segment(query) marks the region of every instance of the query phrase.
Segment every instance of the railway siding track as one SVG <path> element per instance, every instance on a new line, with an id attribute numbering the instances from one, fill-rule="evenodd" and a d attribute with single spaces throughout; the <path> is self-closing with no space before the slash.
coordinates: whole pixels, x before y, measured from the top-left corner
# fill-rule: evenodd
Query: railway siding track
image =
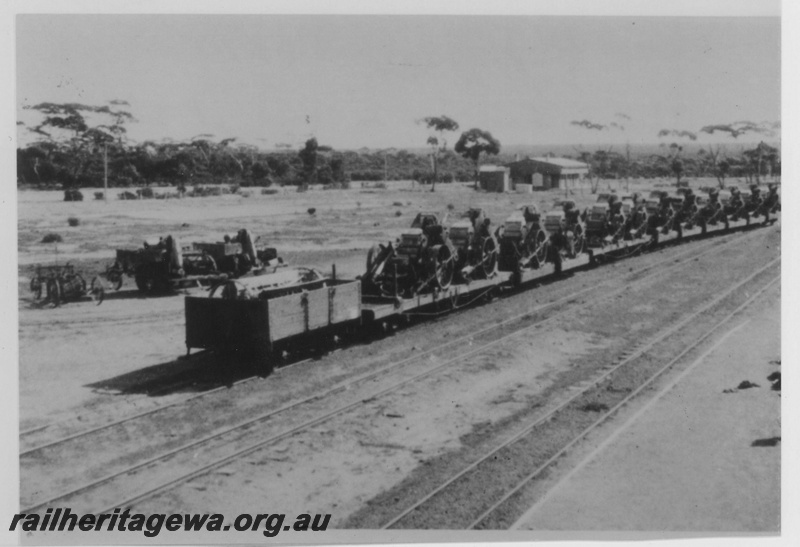
<path id="1" fill-rule="evenodd" d="M 430 370 L 420 372 L 379 391 L 374 391 L 367 397 L 357 394 L 354 401 L 343 405 L 325 414 L 321 414 L 317 411 L 310 412 L 312 418 L 303 420 L 295 420 L 296 424 L 282 431 L 254 444 L 250 443 L 235 449 L 226 441 L 224 445 L 200 449 L 201 445 L 210 440 L 222 440 L 224 435 L 235 432 L 238 434 L 236 442 L 242 439 L 252 439 L 244 429 L 261 421 L 268 420 L 274 416 L 275 412 L 246 424 L 239 424 L 228 430 L 203 439 L 199 439 L 180 448 L 153 458 L 149 461 L 141 462 L 121 473 L 127 475 L 134 484 L 127 487 L 115 489 L 125 492 L 140 490 L 145 482 L 150 482 L 148 489 L 139 495 L 127 498 L 124 502 L 111 503 L 111 495 L 89 494 L 89 490 L 112 481 L 121 474 L 102 477 L 69 493 L 38 504 L 35 509 L 63 499 L 78 500 L 89 503 L 93 509 L 107 502 L 113 507 L 126 504 L 132 504 L 163 491 L 192 478 L 203 474 L 228 462 L 260 449 L 264 446 L 320 423 L 334 416 L 363 404 L 364 400 L 369 400 L 395 390 L 399 387 L 431 374 L 485 348 L 485 344 L 479 348 L 462 354 Z M 190 472 L 176 475 L 172 473 L 158 474 L 159 478 L 152 481 L 144 481 L 140 475 L 140 470 L 158 461 L 171 460 L 181 452 L 190 450 L 195 455 L 201 455 L 205 461 L 211 459 L 212 463 Z M 488 344 L 496 344 L 508 337 L 513 336 L 532 325 L 510 332 Z M 653 275 L 669 272 L 669 268 L 657 269 L 658 264 L 649 268 L 654 270 Z M 295 409 L 299 404 L 311 402 L 304 400 L 289 406 Z M 386 371 L 380 370 L 369 375 L 373 378 Z M 211 454 L 218 451 L 228 453 L 223 456 Z M 487 328 L 485 332 L 497 332 L 497 328 Z M 674 264 L 675 257 L 671 257 L 667 262 Z M 612 293 L 604 295 L 602 298 L 614 297 Z M 568 297 L 563 300 L 567 303 L 575 298 Z M 532 319 L 530 312 L 522 315 Z M 408 361 L 418 360 L 420 356 L 416 356 Z M 709 252 L 715 249 L 706 249 L 702 254 Z M 172 477 L 165 483 L 164 477 Z M 455 340 L 445 345 L 455 344 Z M 331 390 L 334 394 L 340 390 Z M 364 381 L 363 377 L 356 381 Z M 318 400 L 321 396 L 312 399 Z"/>
<path id="2" fill-rule="evenodd" d="M 543 476 L 572 447 L 600 425 L 612 418 L 619 409 L 644 392 L 659 378 L 699 348 L 780 279 L 780 273 L 755 291 L 745 294 L 742 289 L 759 278 L 769 274 L 779 262 L 778 258 L 729 288 L 696 311 L 635 350 L 579 390 L 569 399 L 518 431 L 431 490 L 382 523 L 381 528 L 507 529 L 528 506 L 536 496 L 520 494 L 538 477 Z M 667 342 L 674 336 L 689 329 L 697 330 L 700 317 L 731 297 L 745 300 L 720 320 L 712 317 L 708 320 L 713 323 L 676 355 Z"/>
<path id="3" fill-rule="evenodd" d="M 108 429 L 113 428 L 136 419 L 143 418 L 188 403 L 197 399 L 208 397 L 216 393 L 223 392 L 234 386 L 260 379 L 256 374 L 236 381 L 229 385 L 221 386 L 142 411 L 137 409 L 142 405 L 136 404 L 137 412 L 113 421 L 102 423 L 86 428 L 84 415 L 79 429 L 71 428 L 59 422 L 35 426 L 20 432 L 20 440 L 23 448 L 19 456 L 24 457 L 37 451 Z M 700 243 L 673 257 L 674 261 L 693 258 L 696 253 L 700 255 L 713 248 L 732 244 L 737 238 L 748 237 L 737 234 L 728 234 L 728 240 L 723 242 L 712 240 Z M 640 268 L 635 272 L 626 274 L 631 281 L 650 274 L 654 269 L 670 264 L 668 260 Z M 471 341 L 472 335 L 467 335 L 452 340 L 429 351 L 434 352 L 465 342 Z M 527 314 L 521 314 L 500 323 L 500 328 L 523 317 Z M 63 432 L 60 437 L 45 433 L 60 428 Z M 192 363 L 196 364 L 197 359 L 203 360 L 203 353 L 192 356 Z M 195 385 L 195 381 L 186 381 L 181 384 L 185 387 Z M 177 389 L 174 384 L 161 389 Z M 578 298 L 580 293 L 575 293 L 569 297 Z M 520 291 L 512 291 L 512 297 Z M 304 359 L 294 365 L 309 360 Z M 496 328 L 498 324 L 489 328 Z"/>

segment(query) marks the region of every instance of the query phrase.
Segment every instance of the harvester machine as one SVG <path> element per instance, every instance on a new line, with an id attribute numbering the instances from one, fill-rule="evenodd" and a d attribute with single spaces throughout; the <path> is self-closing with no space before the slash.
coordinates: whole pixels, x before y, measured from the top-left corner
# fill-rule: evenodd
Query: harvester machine
<path id="1" fill-rule="evenodd" d="M 631 205 L 629 211 L 626 212 L 626 218 L 624 230 L 624 236 L 626 240 L 642 238 L 646 233 L 648 228 L 648 218 L 649 216 L 646 202 L 642 199 L 637 199 Z M 623 203 L 623 211 L 625 204 Z"/>
<path id="2" fill-rule="evenodd" d="M 504 224 L 496 233 L 500 246 L 499 267 L 501 271 L 519 272 L 524 269 L 537 269 L 546 262 L 548 250 L 548 235 L 541 222 L 541 216 L 534 206 L 526 206 L 520 211 L 515 212 L 506 219 Z"/>
<path id="3" fill-rule="evenodd" d="M 685 224 L 685 229 L 691 229 L 696 225 L 700 226 L 703 233 L 705 233 L 708 225 L 714 225 L 720 222 L 724 223 L 725 227 L 729 228 L 729 220 L 723 204 L 720 199 L 718 192 L 714 191 L 711 194 L 698 196 L 698 207 L 696 212 Z"/>
<path id="4" fill-rule="evenodd" d="M 465 219 L 456 222 L 449 228 L 449 238 L 455 251 L 456 260 L 455 271 L 460 280 L 467 282 L 472 279 L 487 279 L 496 275 L 498 263 L 498 246 L 497 241 L 490 229 L 490 220 L 486 218 L 483 209 L 473 208 L 467 212 Z"/>
<path id="5" fill-rule="evenodd" d="M 456 252 L 449 239 L 447 230 L 435 214 L 419 213 L 409 229 L 404 230 L 399 239 L 393 244 L 373 246 L 368 253 L 366 273 L 362 277 L 362 285 L 367 294 L 371 293 L 399 298 L 408 298 L 420 293 L 447 289 L 453 281 L 455 269 Z"/>
<path id="6" fill-rule="evenodd" d="M 596 203 L 589 208 L 586 213 L 586 236 L 587 246 L 592 247 L 602 247 L 607 244 L 616 242 L 623 238 L 626 221 L 621 202 L 616 202 L 615 207 L 608 203 Z"/>
<path id="7" fill-rule="evenodd" d="M 763 216 L 766 222 L 769 220 L 769 215 L 774 214 L 781 210 L 780 196 L 778 193 L 778 186 L 775 184 L 770 184 L 768 192 L 764 197 L 762 203 L 757 207 L 752 216 L 754 217 Z"/>
<path id="8" fill-rule="evenodd" d="M 657 243 L 660 234 L 668 235 L 670 231 L 674 230 L 678 232 L 679 236 L 682 235 L 682 227 L 678 221 L 677 209 L 681 206 L 682 199 L 664 195 L 659 200 L 647 199 L 646 206 L 648 214 L 647 223 L 647 234 L 651 235 Z"/>
<path id="9" fill-rule="evenodd" d="M 574 201 L 570 200 L 563 203 L 563 211 L 552 211 L 545 214 L 544 223 L 544 228 L 548 235 L 550 257 L 549 261 L 555 263 L 558 270 L 563 258 L 575 258 L 584 252 L 586 244 L 586 230 L 582 216 L 578 210 Z"/>

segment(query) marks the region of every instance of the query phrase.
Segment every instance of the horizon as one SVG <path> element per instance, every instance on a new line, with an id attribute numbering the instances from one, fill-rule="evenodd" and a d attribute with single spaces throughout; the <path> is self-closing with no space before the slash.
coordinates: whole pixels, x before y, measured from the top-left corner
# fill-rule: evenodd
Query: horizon
<path id="1" fill-rule="evenodd" d="M 309 137 L 340 150 L 400 148 L 423 148 L 430 132 L 417 121 L 426 116 L 449 115 L 462 125 L 448 140 L 452 146 L 460 132 L 475 126 L 489 131 L 501 142 L 531 142 L 520 146 L 545 146 L 555 141 L 596 147 L 612 140 L 637 144 L 679 141 L 671 135 L 659 141 L 658 131 L 695 131 L 701 144 L 739 145 L 741 139 L 699 133 L 700 127 L 743 120 L 777 122 L 781 121 L 781 17 L 631 17 L 380 15 L 17 15 L 17 119 L 35 126 L 37 117 L 24 107 L 44 102 L 102 105 L 112 100 L 126 100 L 137 122 L 127 125 L 132 141 L 186 140 L 209 133 L 214 141 L 235 137 L 237 142 L 270 149 L 283 142 L 297 149 Z M 22 127 L 17 134 L 21 146 L 32 141 Z M 771 141 L 751 133 L 743 138 Z"/>

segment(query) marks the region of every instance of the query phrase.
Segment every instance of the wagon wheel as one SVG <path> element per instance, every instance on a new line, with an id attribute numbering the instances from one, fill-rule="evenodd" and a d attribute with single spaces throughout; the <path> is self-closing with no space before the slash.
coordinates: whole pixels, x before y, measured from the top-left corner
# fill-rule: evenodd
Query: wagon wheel
<path id="1" fill-rule="evenodd" d="M 447 289 L 451 283 L 453 278 L 455 268 L 453 255 L 450 250 L 446 245 L 441 245 L 433 258 L 435 277 L 435 281 L 438 287 L 442 290 Z"/>
<path id="2" fill-rule="evenodd" d="M 482 260 L 481 265 L 485 278 L 490 278 L 496 273 L 498 264 L 498 253 L 495 241 L 490 237 L 484 239 L 482 250 Z"/>
<path id="3" fill-rule="evenodd" d="M 62 299 L 62 289 L 61 282 L 57 279 L 52 279 L 48 281 L 47 288 L 47 295 L 48 299 L 53 307 L 59 307 L 61 303 Z"/>
<path id="4" fill-rule="evenodd" d="M 33 294 L 34 301 L 41 299 L 43 286 L 43 283 L 40 277 L 36 276 L 31 279 L 30 285 L 30 289 Z"/>
<path id="5" fill-rule="evenodd" d="M 95 276 L 91 282 L 91 287 L 89 292 L 89 296 L 96 302 L 96 305 L 100 305 L 103 301 L 105 296 L 105 291 L 101 277 Z"/>

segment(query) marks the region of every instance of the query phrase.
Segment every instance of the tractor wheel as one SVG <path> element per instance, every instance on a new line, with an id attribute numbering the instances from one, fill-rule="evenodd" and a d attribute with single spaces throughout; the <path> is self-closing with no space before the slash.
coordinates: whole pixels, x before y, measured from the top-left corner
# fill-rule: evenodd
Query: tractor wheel
<path id="1" fill-rule="evenodd" d="M 47 289 L 47 293 L 48 299 L 53 307 L 59 307 L 61 303 L 62 299 L 62 286 L 60 281 L 56 279 L 52 279 L 48 281 Z"/>
<path id="2" fill-rule="evenodd" d="M 488 279 L 496 273 L 498 265 L 498 255 L 496 243 L 490 236 L 484 240 L 483 244 L 481 262 L 484 277 Z"/>
<path id="3" fill-rule="evenodd" d="M 101 278 L 96 276 L 91 280 L 91 286 L 89 294 L 92 300 L 96 302 L 96 305 L 100 305 L 103 301 L 105 296 L 105 289 L 102 282 Z"/>
<path id="4" fill-rule="evenodd" d="M 442 290 L 447 289 L 450 285 L 453 278 L 455 267 L 454 258 L 452 253 L 446 245 L 437 246 L 438 250 L 434 247 L 435 254 L 433 258 L 433 264 L 435 275 L 435 281 L 438 288 Z"/>

